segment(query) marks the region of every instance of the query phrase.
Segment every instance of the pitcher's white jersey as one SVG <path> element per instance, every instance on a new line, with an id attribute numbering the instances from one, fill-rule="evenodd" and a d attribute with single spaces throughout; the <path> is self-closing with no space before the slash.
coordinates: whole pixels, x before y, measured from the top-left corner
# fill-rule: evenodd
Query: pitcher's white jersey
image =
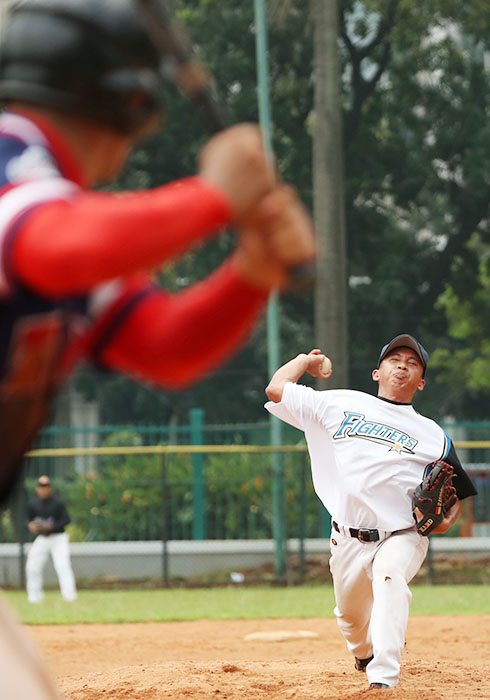
<path id="1" fill-rule="evenodd" d="M 449 437 L 437 423 L 417 413 L 411 405 L 397 404 L 359 391 L 347 390 L 317 391 L 309 387 L 289 382 L 285 385 L 281 403 L 267 402 L 265 406 L 269 412 L 304 432 L 310 454 L 313 484 L 317 494 L 336 523 L 350 527 L 376 528 L 388 532 L 412 527 L 414 523 L 411 502 L 412 493 L 422 479 L 425 466 L 432 461 L 446 458 L 452 445 Z"/>

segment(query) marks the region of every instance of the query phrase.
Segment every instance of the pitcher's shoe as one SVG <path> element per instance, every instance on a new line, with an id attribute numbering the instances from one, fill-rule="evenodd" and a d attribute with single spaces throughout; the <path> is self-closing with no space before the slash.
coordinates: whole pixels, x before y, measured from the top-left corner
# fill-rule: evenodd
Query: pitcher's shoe
<path id="1" fill-rule="evenodd" d="M 372 656 L 370 657 L 365 659 L 361 659 L 357 657 L 355 657 L 355 669 L 359 671 L 364 672 L 366 668 L 367 665 L 372 661 L 374 657 Z"/>
<path id="2" fill-rule="evenodd" d="M 389 689 L 390 687 L 389 685 L 382 683 L 378 683 L 374 682 L 370 684 L 369 689 L 369 690 L 378 689 Z"/>

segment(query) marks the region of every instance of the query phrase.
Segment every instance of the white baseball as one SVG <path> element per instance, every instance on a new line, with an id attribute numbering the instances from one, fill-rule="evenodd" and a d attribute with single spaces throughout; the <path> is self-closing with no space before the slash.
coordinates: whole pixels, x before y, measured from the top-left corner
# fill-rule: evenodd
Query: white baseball
<path id="1" fill-rule="evenodd" d="M 326 357 L 323 361 L 321 366 L 321 370 L 323 374 L 327 374 L 332 368 L 332 363 L 330 359 L 331 358 Z"/>

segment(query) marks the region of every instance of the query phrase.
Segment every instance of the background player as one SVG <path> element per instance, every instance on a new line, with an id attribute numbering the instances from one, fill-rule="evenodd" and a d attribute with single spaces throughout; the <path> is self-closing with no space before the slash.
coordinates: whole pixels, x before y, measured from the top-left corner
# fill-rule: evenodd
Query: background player
<path id="1" fill-rule="evenodd" d="M 70 518 L 65 503 L 52 494 L 51 481 L 47 475 L 43 475 L 38 478 L 36 489 L 37 498 L 30 500 L 27 507 L 28 529 L 35 537 L 34 541 L 30 547 L 26 563 L 26 576 L 28 600 L 32 603 L 40 603 L 43 599 L 43 570 L 49 555 L 51 555 L 62 595 L 65 600 L 71 602 L 77 599 L 75 579 L 70 560 L 69 537 L 65 529 L 70 522 Z"/>
<path id="2" fill-rule="evenodd" d="M 162 120 L 160 59 L 130 0 L 25 0 L 12 3 L 0 42 L 0 99 L 6 109 L 0 118 L 0 416 L 0 498 L 5 498 L 18 476 L 23 455 L 45 420 L 55 395 L 78 361 L 85 358 L 165 387 L 184 387 L 224 361 L 246 338 L 266 304 L 271 290 L 285 286 L 291 266 L 313 259 L 314 242 L 311 222 L 293 190 L 274 182 L 257 125 L 239 125 L 213 137 L 201 150 L 197 175 L 147 192 L 116 194 L 89 191 L 97 184 L 116 177 L 135 143 L 157 130 Z M 221 231 L 231 221 L 240 229 L 236 251 L 208 279 L 173 297 L 151 283 L 149 271 Z M 38 700 L 57 696 L 41 664 L 3 610 L 0 650 L 4 671 L 2 697 Z"/>
<path id="3" fill-rule="evenodd" d="M 424 389 L 428 354 L 420 343 L 410 335 L 400 335 L 383 347 L 372 378 L 378 385 L 378 396 L 350 390 L 318 391 L 296 383 L 305 372 L 326 379 L 331 373 L 321 371 L 325 355 L 318 349 L 299 355 L 277 370 L 266 389 L 270 401 L 265 406 L 271 413 L 304 432 L 309 450 L 314 488 L 332 517 L 331 556 L 330 562 L 336 601 L 335 615 L 349 650 L 356 658 L 355 667 L 361 671 L 366 670 L 371 689 L 392 687 L 398 683 L 411 597 L 408 584 L 422 565 L 428 549 L 428 538 L 417 533 L 412 513 L 412 494 L 421 481 L 427 464 L 442 458 L 454 467 L 456 475 L 454 482 L 458 499 L 435 532 L 445 532 L 457 521 L 461 509 L 460 500 L 476 493 L 471 481 L 462 467 L 450 438 L 438 424 L 414 411 L 412 400 L 416 393 Z"/>

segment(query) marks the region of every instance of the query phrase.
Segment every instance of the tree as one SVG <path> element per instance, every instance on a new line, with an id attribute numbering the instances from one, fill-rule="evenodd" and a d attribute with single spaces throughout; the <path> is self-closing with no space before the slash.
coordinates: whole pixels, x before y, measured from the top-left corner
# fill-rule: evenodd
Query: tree
<path id="1" fill-rule="evenodd" d="M 484 2 L 463 4 L 447 2 L 401 3 L 394 0 L 384 3 L 365 3 L 366 8 L 379 10 L 375 15 L 363 14 L 354 27 L 358 40 L 346 39 L 349 108 L 346 113 L 346 142 L 348 221 L 351 274 L 370 283 L 351 291 L 354 342 L 364 345 L 367 335 L 378 338 L 378 347 L 396 333 L 409 330 L 422 335 L 430 349 L 454 345 L 454 340 L 445 336 L 452 331 L 436 303 L 448 284 L 471 297 L 477 275 L 478 258 L 469 242 L 476 231 L 488 238 L 489 179 L 488 76 L 480 57 L 490 38 Z M 352 3 L 344 3 L 344 34 L 353 27 Z M 440 392 L 432 390 L 433 402 L 441 410 Z M 354 379 L 364 385 L 355 368 Z"/>
<path id="2" fill-rule="evenodd" d="M 314 39 L 314 81 L 315 87 L 313 147 L 314 212 L 318 243 L 317 277 L 315 295 L 315 327 L 316 345 L 331 357 L 335 370 L 329 383 L 333 389 L 348 386 L 348 367 L 347 270 L 342 139 L 342 129 L 339 90 L 340 75 L 337 42 L 338 37 L 337 2 L 332 1 L 327 3 L 318 0 L 313 3 Z"/>

